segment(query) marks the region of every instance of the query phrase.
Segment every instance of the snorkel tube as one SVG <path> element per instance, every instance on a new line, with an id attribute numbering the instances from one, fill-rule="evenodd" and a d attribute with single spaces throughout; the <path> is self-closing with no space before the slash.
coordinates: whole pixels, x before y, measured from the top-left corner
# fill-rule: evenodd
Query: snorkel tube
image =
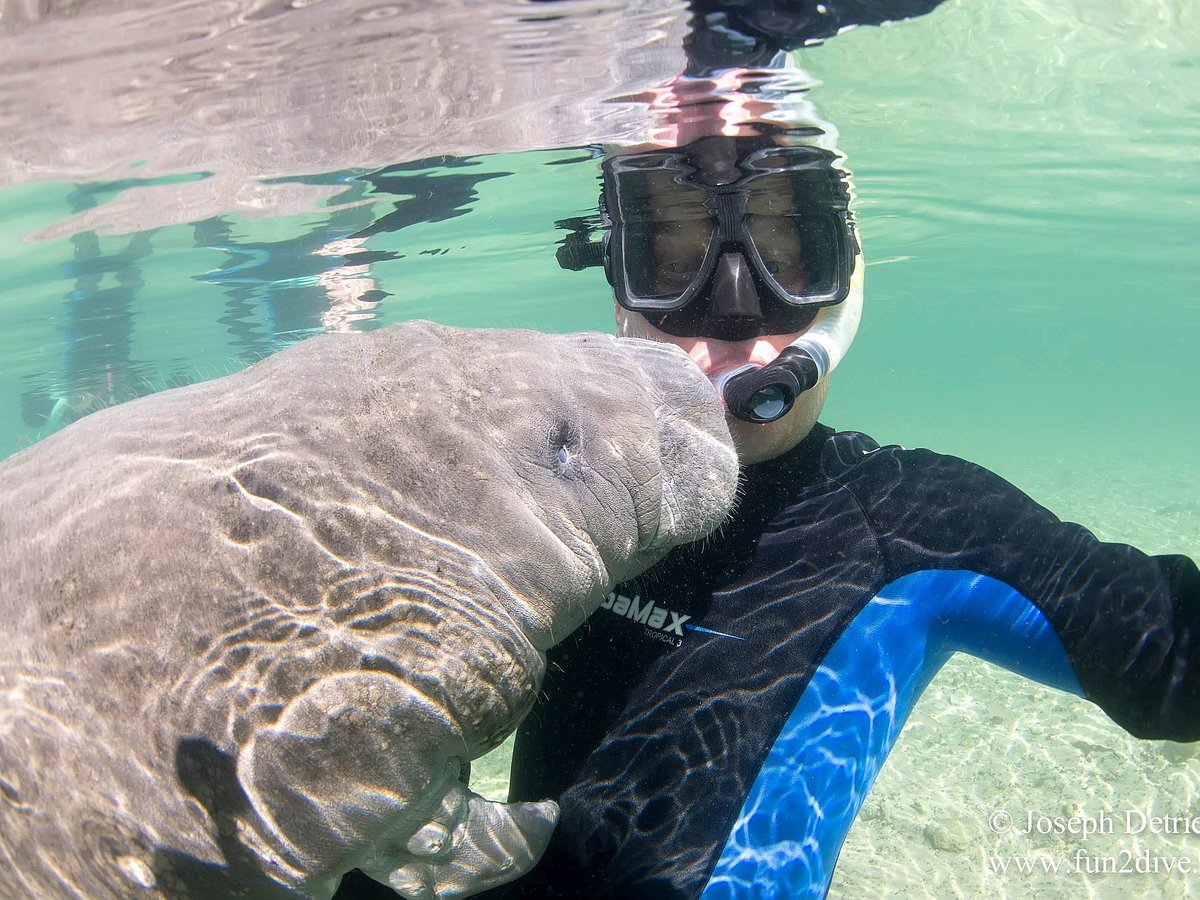
<path id="1" fill-rule="evenodd" d="M 863 261 L 860 253 L 855 259 L 846 298 L 839 304 L 822 308 L 808 329 L 766 366 L 745 365 L 719 374 L 712 381 L 731 413 L 740 420 L 760 424 L 776 421 L 788 413 L 799 395 L 813 387 L 839 364 L 855 337 L 861 318 L 863 298 Z"/>

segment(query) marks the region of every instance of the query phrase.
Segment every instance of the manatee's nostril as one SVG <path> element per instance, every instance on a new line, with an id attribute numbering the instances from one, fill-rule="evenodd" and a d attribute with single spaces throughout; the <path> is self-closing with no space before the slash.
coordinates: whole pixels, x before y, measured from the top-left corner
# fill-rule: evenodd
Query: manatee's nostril
<path id="1" fill-rule="evenodd" d="M 549 435 L 549 444 L 552 455 L 552 464 L 556 473 L 561 476 L 574 476 L 580 473 L 580 434 L 576 425 L 564 418 L 554 422 Z"/>

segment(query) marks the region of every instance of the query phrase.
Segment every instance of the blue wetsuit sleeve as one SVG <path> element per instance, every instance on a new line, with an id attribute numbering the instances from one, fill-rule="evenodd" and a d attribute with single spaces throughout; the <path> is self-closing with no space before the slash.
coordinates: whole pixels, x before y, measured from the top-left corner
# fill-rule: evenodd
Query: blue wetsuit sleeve
<path id="1" fill-rule="evenodd" d="M 953 651 L 967 651 L 1047 684 L 1079 694 L 1080 690 L 1062 644 L 1042 613 L 1017 591 L 997 580 L 961 570 L 926 570 L 909 574 L 884 585 L 857 614 L 828 651 L 773 744 L 749 792 L 702 895 L 705 900 L 770 897 L 820 897 L 826 893 L 844 838 L 923 690 Z"/>

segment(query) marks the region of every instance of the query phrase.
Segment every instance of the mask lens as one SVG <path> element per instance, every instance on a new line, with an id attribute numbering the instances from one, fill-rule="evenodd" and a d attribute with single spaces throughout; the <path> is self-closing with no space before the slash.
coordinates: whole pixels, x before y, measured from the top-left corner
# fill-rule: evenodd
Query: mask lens
<path id="1" fill-rule="evenodd" d="M 747 215 L 746 226 L 754 246 L 762 261 L 766 276 L 790 295 L 802 295 L 811 289 L 812 281 L 809 274 L 808 262 L 813 252 L 803 239 L 801 224 L 796 217 L 759 215 Z"/>
<path id="2" fill-rule="evenodd" d="M 836 206 L 831 196 L 828 172 L 817 170 L 801 170 L 757 177 L 749 183 L 745 228 L 765 270 L 762 274 L 776 285 L 789 299 L 802 300 L 806 295 L 825 294 L 834 291 L 839 283 L 840 253 L 836 236 L 839 222 Z"/>
<path id="3" fill-rule="evenodd" d="M 761 335 L 802 330 L 815 316 L 814 307 L 840 302 L 845 297 L 854 249 L 848 219 L 846 182 L 831 153 L 808 147 L 779 147 L 743 153 L 733 170 L 736 179 L 714 179 L 705 159 L 713 147 L 613 157 L 604 164 L 605 190 L 611 214 L 609 274 L 619 302 L 627 308 L 655 314 L 667 332 L 679 336 L 704 334 L 715 319 L 727 318 L 720 309 L 710 309 L 720 257 L 735 252 L 749 262 L 762 315 Z"/>
<path id="4" fill-rule="evenodd" d="M 702 219 L 682 219 L 631 223 L 626 226 L 624 234 L 625 244 L 626 278 L 632 296 L 660 298 L 678 297 L 689 287 L 698 275 L 713 233 L 713 221 L 707 215 Z"/>
<path id="5" fill-rule="evenodd" d="M 622 252 L 625 282 L 632 302 L 645 298 L 668 300 L 682 295 L 699 275 L 715 228 L 713 217 L 704 204 L 706 194 L 696 187 L 678 183 L 676 170 L 668 168 L 626 171 L 619 176 Z"/>

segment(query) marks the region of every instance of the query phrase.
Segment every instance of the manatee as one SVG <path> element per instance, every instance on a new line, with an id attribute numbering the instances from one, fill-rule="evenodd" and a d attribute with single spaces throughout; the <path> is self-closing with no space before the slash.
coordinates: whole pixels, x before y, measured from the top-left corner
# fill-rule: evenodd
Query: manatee
<path id="1" fill-rule="evenodd" d="M 465 896 L 515 877 L 535 864 L 557 819 L 553 802 L 501 805 L 472 794 L 464 777 L 470 760 L 497 746 L 530 708 L 543 675 L 546 650 L 582 623 L 613 585 L 648 567 L 673 545 L 701 538 L 719 524 L 734 500 L 738 467 L 719 401 L 709 383 L 678 348 L 597 334 L 553 336 L 512 330 L 472 331 L 415 322 L 366 334 L 317 336 L 235 375 L 99 411 L 0 464 L 0 896 L 329 897 L 344 872 L 357 867 L 409 898 Z"/>

